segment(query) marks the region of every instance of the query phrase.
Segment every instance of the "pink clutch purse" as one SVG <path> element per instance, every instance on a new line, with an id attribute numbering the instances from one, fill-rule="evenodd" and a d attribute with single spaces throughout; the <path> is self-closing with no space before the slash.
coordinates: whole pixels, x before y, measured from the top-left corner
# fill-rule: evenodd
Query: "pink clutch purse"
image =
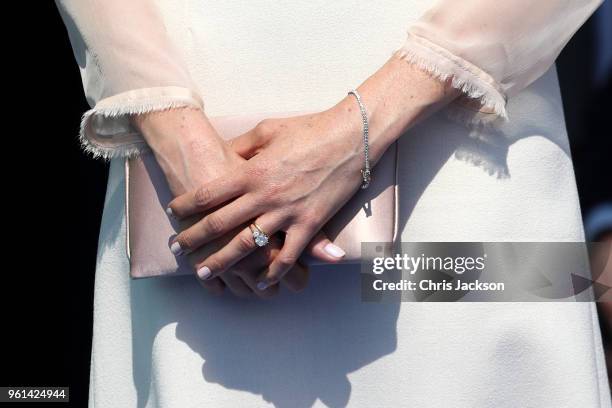
<path id="1" fill-rule="evenodd" d="M 127 159 L 125 164 L 126 186 L 127 248 L 131 278 L 140 278 L 173 275 L 192 274 L 193 270 L 184 257 L 176 257 L 170 252 L 168 244 L 172 236 L 177 233 L 175 226 L 165 212 L 167 205 L 173 198 L 161 169 L 150 151 L 138 157 Z M 360 191 L 325 225 L 324 230 L 330 239 L 346 251 L 345 263 L 360 263 L 361 242 L 389 242 L 393 240 L 395 231 L 396 197 L 396 158 L 397 145 L 393 144 L 375 167 L 370 187 Z M 300 115 L 308 112 L 285 112 L 281 113 L 214 117 L 209 119 L 222 138 L 229 139 L 238 136 L 255 126 L 261 120 L 268 117 L 284 117 Z M 321 263 L 309 257 L 303 260 L 308 264 Z"/>

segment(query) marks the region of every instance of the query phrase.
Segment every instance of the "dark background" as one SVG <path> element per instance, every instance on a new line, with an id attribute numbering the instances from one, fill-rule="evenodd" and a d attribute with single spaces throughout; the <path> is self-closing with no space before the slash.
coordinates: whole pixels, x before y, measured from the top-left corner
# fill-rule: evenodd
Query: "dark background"
<path id="1" fill-rule="evenodd" d="M 81 115 L 88 107 L 82 92 L 81 80 L 64 27 L 53 2 L 22 2 L 28 17 L 26 31 L 33 35 L 18 33 L 17 58 L 8 66 L 15 73 L 5 76 L 5 100 L 12 104 L 10 110 L 4 110 L 4 145 L 2 150 L 4 173 L 4 260 L 0 311 L 2 324 L 0 356 L 0 385 L 47 385 L 70 386 L 72 406 L 86 406 L 87 400 L 92 322 L 93 287 L 98 234 L 106 183 L 107 164 L 86 157 L 80 150 L 76 137 Z M 610 79 L 595 79 L 594 67 L 600 54 L 593 22 L 589 21 L 567 46 L 557 62 L 583 214 L 587 213 L 593 206 L 606 200 L 612 203 L 611 134 L 609 124 L 612 117 Z M 6 20 L 21 15 L 7 13 Z M 14 38 L 4 37 L 10 43 Z"/>

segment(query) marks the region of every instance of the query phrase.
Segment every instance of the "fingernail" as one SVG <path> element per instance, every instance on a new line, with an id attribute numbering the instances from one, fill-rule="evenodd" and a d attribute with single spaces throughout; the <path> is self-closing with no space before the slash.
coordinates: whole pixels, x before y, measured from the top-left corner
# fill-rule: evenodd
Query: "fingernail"
<path id="1" fill-rule="evenodd" d="M 197 274 L 199 278 L 205 280 L 211 277 L 212 276 L 212 272 L 211 271 L 207 266 L 203 266 L 197 270 Z"/>
<path id="2" fill-rule="evenodd" d="M 169 207 L 167 207 L 165 211 L 168 216 L 170 217 L 174 217 L 174 215 L 172 209 Z"/>
<path id="3" fill-rule="evenodd" d="M 269 285 L 268 282 L 264 281 L 260 281 L 262 282 L 257 283 L 257 289 L 261 291 L 263 291 L 267 289 Z"/>
<path id="4" fill-rule="evenodd" d="M 178 241 L 174 241 L 171 245 L 170 249 L 172 253 L 176 256 L 178 256 L 182 255 L 183 251 Z"/>
<path id="5" fill-rule="evenodd" d="M 345 256 L 346 255 L 345 251 L 336 245 L 332 243 L 328 243 L 324 248 L 324 251 L 331 256 L 337 258 L 341 258 Z"/>

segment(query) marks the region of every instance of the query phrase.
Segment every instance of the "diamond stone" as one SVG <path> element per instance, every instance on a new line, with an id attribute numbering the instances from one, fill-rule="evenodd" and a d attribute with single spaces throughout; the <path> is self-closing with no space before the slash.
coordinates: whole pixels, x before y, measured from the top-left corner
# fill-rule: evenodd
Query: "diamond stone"
<path id="1" fill-rule="evenodd" d="M 260 247 L 261 247 L 265 246 L 268 242 L 268 236 L 264 234 L 257 230 L 256 230 L 254 231 L 253 232 L 253 237 L 256 244 Z"/>

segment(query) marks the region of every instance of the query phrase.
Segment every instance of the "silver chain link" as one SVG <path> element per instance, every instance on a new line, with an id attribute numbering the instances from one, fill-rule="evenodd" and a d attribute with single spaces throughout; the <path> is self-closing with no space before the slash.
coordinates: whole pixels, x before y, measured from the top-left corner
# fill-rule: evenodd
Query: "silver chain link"
<path id="1" fill-rule="evenodd" d="M 362 118 L 363 130 L 364 152 L 364 167 L 361 171 L 363 180 L 361 187 L 362 189 L 366 189 L 369 185 L 371 180 L 371 171 L 369 157 L 369 125 L 367 113 L 364 105 L 362 102 L 360 95 L 356 89 L 352 89 L 347 93 L 354 95 L 358 103 Z"/>

